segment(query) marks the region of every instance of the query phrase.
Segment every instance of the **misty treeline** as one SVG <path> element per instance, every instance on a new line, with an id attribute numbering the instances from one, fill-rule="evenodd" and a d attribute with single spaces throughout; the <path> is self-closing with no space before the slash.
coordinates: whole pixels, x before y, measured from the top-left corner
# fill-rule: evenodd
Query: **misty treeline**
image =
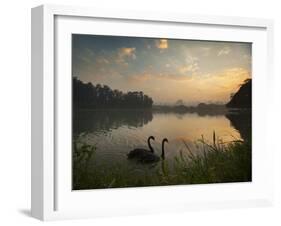
<path id="1" fill-rule="evenodd" d="M 145 94 L 141 91 L 137 91 L 124 93 L 116 89 L 112 90 L 109 86 L 105 85 L 98 84 L 94 85 L 91 83 L 85 83 L 81 81 L 77 78 L 73 76 L 73 84 L 72 82 L 73 90 L 73 103 L 75 108 L 90 108 L 88 109 L 95 108 L 151 108 L 153 103 L 152 98 Z"/>

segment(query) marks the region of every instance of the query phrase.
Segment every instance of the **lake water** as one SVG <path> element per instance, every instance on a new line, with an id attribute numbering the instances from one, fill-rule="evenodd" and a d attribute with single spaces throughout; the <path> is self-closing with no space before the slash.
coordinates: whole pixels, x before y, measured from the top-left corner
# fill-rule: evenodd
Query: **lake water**
<path id="1" fill-rule="evenodd" d="M 152 167 L 127 160 L 127 153 L 136 148 L 144 148 L 148 149 L 147 142 L 147 138 L 151 135 L 155 137 L 155 141 L 150 142 L 158 155 L 161 156 L 161 145 L 162 139 L 166 138 L 170 141 L 165 146 L 165 160 L 171 166 L 173 159 L 182 152 L 184 153 L 188 151 L 183 142 L 183 140 L 187 143 L 194 152 L 198 151 L 194 142 L 203 137 L 207 141 L 212 142 L 214 130 L 218 139 L 224 142 L 228 142 L 237 139 L 247 139 L 251 125 L 249 114 L 208 115 L 193 113 L 186 113 L 182 114 L 172 113 L 156 113 L 151 111 L 129 110 L 113 110 L 109 111 L 80 111 L 74 113 L 73 122 L 73 135 L 75 138 L 82 134 L 80 139 L 83 143 L 96 146 L 95 152 L 82 167 L 73 169 L 74 171 L 73 185 L 74 189 L 82 188 L 87 189 L 96 188 L 89 186 L 80 184 L 81 180 L 79 171 L 83 171 L 84 183 L 88 175 L 94 172 L 104 172 L 105 176 L 118 167 L 123 167 L 131 171 L 131 177 L 143 177 L 142 171 L 149 169 L 150 173 L 156 173 L 160 166 L 160 162 Z"/>

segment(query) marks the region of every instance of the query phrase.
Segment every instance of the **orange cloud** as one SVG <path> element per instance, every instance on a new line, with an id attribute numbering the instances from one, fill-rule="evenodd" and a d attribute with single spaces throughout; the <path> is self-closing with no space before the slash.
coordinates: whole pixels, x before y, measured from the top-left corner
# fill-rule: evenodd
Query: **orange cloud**
<path id="1" fill-rule="evenodd" d="M 178 68 L 179 73 L 181 74 L 185 74 L 189 73 L 192 74 L 198 71 L 199 70 L 198 63 L 192 63 L 194 64 L 186 65 L 182 66 Z"/>
<path id="2" fill-rule="evenodd" d="M 130 59 L 136 59 L 136 54 L 135 56 L 136 48 L 122 47 L 124 48 L 119 48 L 117 53 L 116 62 L 118 64 L 124 66 L 128 66 L 128 64 L 127 60 Z"/>
<path id="3" fill-rule="evenodd" d="M 135 53 L 136 49 L 137 48 L 133 48 L 123 47 L 125 48 L 120 48 L 118 51 L 118 56 L 122 58 L 127 57 L 135 59 L 136 57 Z"/>
<path id="4" fill-rule="evenodd" d="M 156 40 L 155 44 L 157 48 L 162 49 L 167 49 L 168 47 L 168 40 L 166 39 L 159 39 L 161 40 Z"/>
<path id="5" fill-rule="evenodd" d="M 173 103 L 180 98 L 184 100 L 187 103 L 195 103 L 213 101 L 217 101 L 225 103 L 230 100 L 230 94 L 237 91 L 241 83 L 246 79 L 251 77 L 251 71 L 244 68 L 229 68 L 213 73 L 201 74 L 195 73 L 191 75 L 186 75 L 178 73 L 155 73 L 147 71 L 143 73 L 131 75 L 125 79 L 130 83 L 130 88 L 135 90 L 142 89 L 154 98 L 156 102 L 166 102 Z"/>
<path id="6" fill-rule="evenodd" d="M 246 79 L 251 78 L 251 72 L 243 68 L 229 68 L 217 73 L 215 73 L 192 76 L 192 80 L 190 84 L 194 87 L 197 87 L 199 92 L 202 99 L 207 99 L 207 98 L 219 101 L 227 102 L 229 99 L 229 95 L 234 92 L 238 90 L 240 84 Z"/>

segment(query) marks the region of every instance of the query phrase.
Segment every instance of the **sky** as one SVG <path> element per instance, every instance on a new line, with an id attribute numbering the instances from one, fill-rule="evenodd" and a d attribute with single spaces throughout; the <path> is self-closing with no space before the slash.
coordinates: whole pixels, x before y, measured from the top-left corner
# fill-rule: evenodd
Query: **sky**
<path id="1" fill-rule="evenodd" d="M 141 91 L 153 98 L 154 103 L 159 104 L 172 104 L 179 100 L 183 100 L 186 105 L 194 105 L 202 102 L 207 103 L 225 103 L 229 101 L 230 95 L 238 90 L 240 84 L 246 79 L 251 77 L 251 43 L 223 42 L 175 39 L 131 37 L 91 35 L 86 35 L 72 34 L 72 75 L 84 82 L 107 85 L 111 88 L 120 90 L 124 92 L 131 91 Z"/>

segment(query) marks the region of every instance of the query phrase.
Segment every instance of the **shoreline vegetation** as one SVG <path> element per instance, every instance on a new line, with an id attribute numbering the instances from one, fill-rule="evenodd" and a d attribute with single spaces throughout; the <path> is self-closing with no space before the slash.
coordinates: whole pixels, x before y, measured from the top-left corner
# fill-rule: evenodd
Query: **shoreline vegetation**
<path id="1" fill-rule="evenodd" d="M 214 115 L 215 114 L 225 114 L 231 112 L 240 112 L 249 111 L 251 108 L 251 79 L 246 79 L 240 86 L 236 93 L 230 95 L 230 100 L 227 104 L 200 103 L 196 106 L 186 106 L 182 100 L 178 100 L 175 104 L 155 104 L 152 98 L 140 91 L 130 91 L 126 93 L 116 89 L 112 90 L 109 86 L 100 84 L 94 85 L 91 83 L 85 83 L 73 76 L 72 87 L 73 85 L 73 110 L 150 110 L 157 112 L 193 113 L 197 112 L 198 113 Z"/>
<path id="2" fill-rule="evenodd" d="M 112 90 L 109 86 L 100 84 L 94 85 L 91 83 L 85 83 L 81 81 L 75 77 L 73 77 L 72 82 L 72 87 L 73 103 L 76 108 L 102 109 L 113 108 L 134 108 L 136 109 L 141 108 L 150 109 L 153 104 L 152 98 L 145 94 L 141 91 L 130 91 L 126 93 L 116 89 Z"/>
<path id="3" fill-rule="evenodd" d="M 73 106 L 73 112 L 98 112 L 104 112 L 108 111 L 117 112 L 132 112 L 136 111 L 141 112 L 162 113 L 174 113 L 179 114 L 196 113 L 199 115 L 205 115 L 214 116 L 219 115 L 238 114 L 243 113 L 250 114 L 251 112 L 251 108 L 229 108 L 224 105 L 208 104 L 203 104 L 207 106 L 202 107 L 198 106 L 189 106 L 181 105 L 177 106 L 165 105 L 154 105 L 153 104 L 151 108 L 82 108 Z"/>
<path id="4" fill-rule="evenodd" d="M 73 189 L 77 190 L 88 189 L 114 188 L 127 187 L 159 186 L 166 185 L 177 185 L 196 184 L 217 183 L 242 182 L 250 182 L 252 178 L 251 149 L 251 141 L 236 140 L 226 143 L 219 139 L 214 132 L 212 142 L 204 140 L 203 136 L 198 141 L 194 141 L 197 151 L 192 151 L 184 140 L 183 141 L 186 150 L 180 152 L 172 161 L 173 166 L 173 170 L 167 166 L 168 162 L 163 160 L 157 164 L 160 164 L 156 174 L 151 174 L 149 170 L 143 170 L 138 177 L 132 177 L 131 175 L 133 172 L 125 167 L 117 164 L 112 170 L 102 171 L 104 170 L 95 170 L 87 171 L 87 166 L 91 158 L 95 158 L 95 153 L 97 147 L 85 144 L 78 139 L 73 141 Z"/>

